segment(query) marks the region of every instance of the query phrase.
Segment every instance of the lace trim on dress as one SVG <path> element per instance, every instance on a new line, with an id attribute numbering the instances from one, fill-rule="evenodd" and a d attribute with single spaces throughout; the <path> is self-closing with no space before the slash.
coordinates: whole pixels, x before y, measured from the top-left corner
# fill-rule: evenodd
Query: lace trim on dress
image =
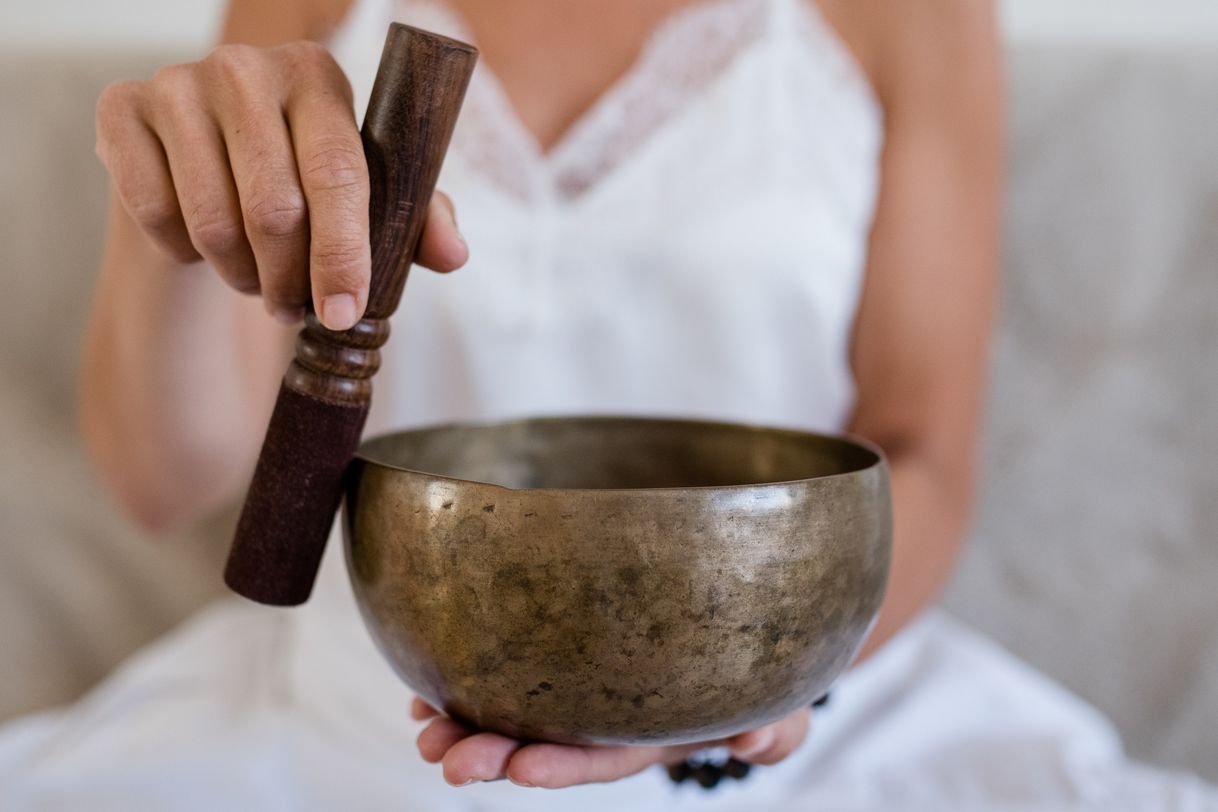
<path id="1" fill-rule="evenodd" d="M 706 0 L 671 13 L 650 35 L 633 65 L 578 118 L 548 153 L 521 121 L 497 77 L 484 63 L 477 68 L 466 98 L 466 110 L 454 136 L 453 149 L 469 165 L 511 196 L 530 202 L 551 197 L 569 201 L 578 198 L 628 160 L 630 155 L 690 103 L 692 97 L 726 74 L 750 47 L 773 35 L 799 44 L 800 50 L 826 61 L 831 74 L 856 87 L 871 109 L 878 110 L 872 87 L 850 51 L 809 0 Z M 469 42 L 474 38 L 459 13 L 443 0 L 396 0 L 401 17 Z"/>
<path id="2" fill-rule="evenodd" d="M 656 133 L 669 118 L 689 104 L 691 98 L 725 73 L 747 48 L 758 40 L 764 31 L 766 0 L 716 0 L 687 7 L 665 19 L 647 41 L 636 62 L 604 96 L 577 120 L 551 153 L 557 191 L 567 199 L 583 193 L 617 167 L 645 140 Z"/>
<path id="3" fill-rule="evenodd" d="M 734 60 L 763 33 L 768 0 L 706 0 L 671 14 L 651 33 L 634 64 L 578 118 L 549 152 L 543 152 L 531 132 L 521 122 L 496 76 L 485 66 L 478 67 L 467 95 L 467 109 L 453 143 L 463 159 L 517 198 L 532 199 L 551 194 L 568 200 L 580 196 L 613 170 L 689 101 L 691 96 L 724 73 Z M 413 20 L 467 41 L 473 41 L 468 27 L 452 7 L 439 0 L 399 0 L 399 6 Z"/>

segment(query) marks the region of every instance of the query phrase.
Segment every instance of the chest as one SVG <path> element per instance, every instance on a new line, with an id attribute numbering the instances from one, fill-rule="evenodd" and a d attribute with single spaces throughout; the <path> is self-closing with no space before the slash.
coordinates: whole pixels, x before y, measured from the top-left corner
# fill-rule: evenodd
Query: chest
<path id="1" fill-rule="evenodd" d="M 573 123 L 625 75 L 636 61 L 655 29 L 668 17 L 698 3 L 700 0 L 580 0 L 532 0 L 522 3 L 492 3 L 481 0 L 448 0 L 449 9 L 460 16 L 480 49 L 482 62 L 495 73 L 516 113 L 544 151 L 554 146 Z"/>
<path id="2" fill-rule="evenodd" d="M 452 415 L 592 411 L 688 411 L 692 405 L 715 415 L 754 414 L 765 403 L 767 422 L 835 425 L 848 391 L 843 358 L 862 273 L 882 129 L 872 97 L 842 43 L 803 0 L 700 0 L 648 33 L 641 51 L 548 150 L 514 108 L 501 65 L 484 60 L 471 85 L 439 185 L 456 199 L 472 259 L 457 275 L 412 274 L 386 358 L 386 388 L 399 369 L 403 386 L 393 395 L 410 420 L 452 419 Z M 401 2 L 398 19 L 487 46 L 446 4 Z M 355 28 L 336 51 L 354 76 L 367 49 Z"/>

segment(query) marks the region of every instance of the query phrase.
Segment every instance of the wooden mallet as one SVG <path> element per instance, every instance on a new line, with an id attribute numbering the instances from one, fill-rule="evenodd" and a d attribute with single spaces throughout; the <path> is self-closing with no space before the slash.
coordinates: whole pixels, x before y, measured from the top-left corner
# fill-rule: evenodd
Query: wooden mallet
<path id="1" fill-rule="evenodd" d="M 379 350 L 389 335 L 388 319 L 397 308 L 423 227 L 429 204 L 477 56 L 473 46 L 394 22 L 390 27 L 361 133 L 370 176 L 370 229 L 372 260 L 369 300 L 363 319 L 348 331 L 330 332 L 309 312 L 298 339 L 295 358 L 284 377 L 237 528 L 224 576 L 232 590 L 264 604 L 294 606 L 308 600 L 341 496 L 343 475 L 356 451 L 371 401 L 371 378 L 379 367 Z"/>

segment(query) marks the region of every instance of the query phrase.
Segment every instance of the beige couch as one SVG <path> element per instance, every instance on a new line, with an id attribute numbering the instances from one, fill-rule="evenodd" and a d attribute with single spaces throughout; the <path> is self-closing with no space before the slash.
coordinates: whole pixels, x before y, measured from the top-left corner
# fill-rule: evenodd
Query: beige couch
<path id="1" fill-rule="evenodd" d="M 973 546 L 946 600 L 949 607 L 1096 704 L 1118 721 L 1136 755 L 1218 777 L 1218 543 L 1218 155 L 1218 55 L 1204 49 L 1037 46 L 1023 43 L 1013 51 L 1013 128 L 1007 277 L 986 444 L 985 485 Z M 72 402 L 81 331 L 97 259 L 105 201 L 104 178 L 92 155 L 92 101 L 112 78 L 142 76 L 174 55 L 76 52 L 0 55 L 0 506 L 0 717 L 69 700 L 107 672 L 118 660 L 220 591 L 219 573 L 228 520 L 173 543 L 154 545 L 142 539 L 108 504 L 81 454 L 73 429 Z"/>

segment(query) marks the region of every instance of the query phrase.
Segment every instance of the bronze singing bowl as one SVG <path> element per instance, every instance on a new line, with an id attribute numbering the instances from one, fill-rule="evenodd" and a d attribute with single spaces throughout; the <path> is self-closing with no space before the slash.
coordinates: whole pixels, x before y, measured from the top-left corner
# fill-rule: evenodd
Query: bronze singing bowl
<path id="1" fill-rule="evenodd" d="M 856 654 L 879 609 L 886 583 L 891 543 L 891 512 L 887 466 L 877 449 L 854 440 L 793 431 L 683 420 L 589 417 L 446 426 L 386 435 L 365 442 L 349 473 L 343 522 L 349 571 L 359 606 L 377 644 L 402 679 L 428 702 L 475 726 L 522 738 L 567 743 L 683 743 L 729 736 L 776 720 L 820 697 Z"/>

